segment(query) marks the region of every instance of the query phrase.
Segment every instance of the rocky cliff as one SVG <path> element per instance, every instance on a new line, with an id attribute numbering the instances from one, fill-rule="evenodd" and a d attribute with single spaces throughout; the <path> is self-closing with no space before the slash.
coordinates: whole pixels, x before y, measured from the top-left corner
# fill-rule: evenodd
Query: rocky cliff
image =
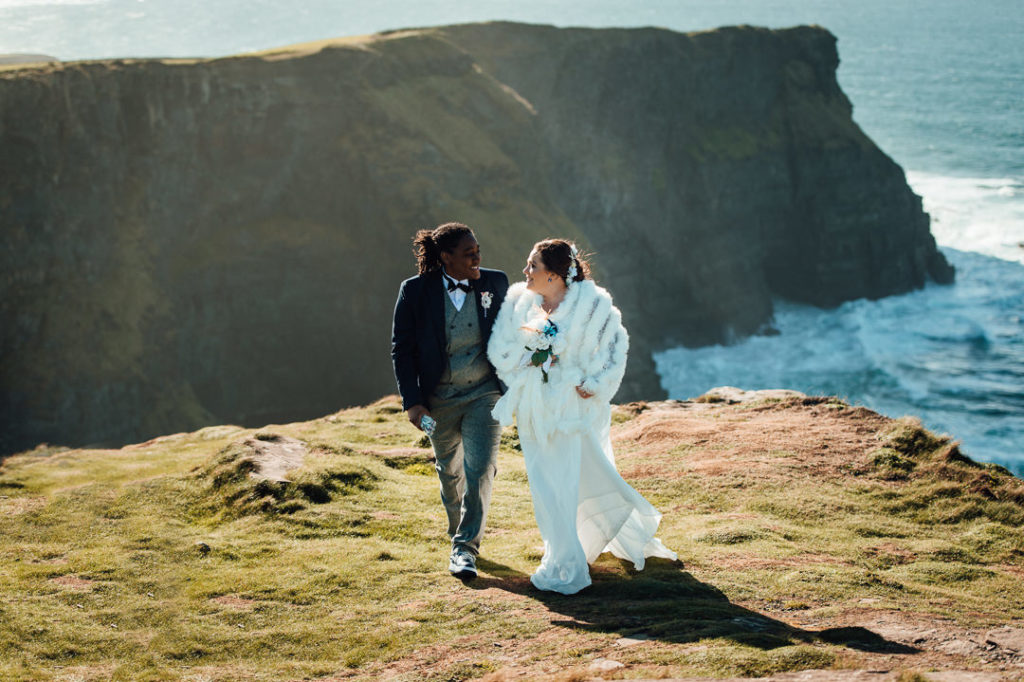
<path id="1" fill-rule="evenodd" d="M 413 230 L 454 219 L 474 226 L 485 248 L 485 265 L 517 272 L 532 242 L 549 234 L 575 238 L 594 251 L 599 276 L 623 309 L 635 346 L 621 399 L 659 395 L 649 350 L 664 345 L 710 343 L 754 332 L 770 319 L 773 295 L 830 306 L 860 296 L 878 297 L 953 278 L 928 231 L 928 219 L 899 168 L 860 131 L 835 80 L 835 38 L 822 28 L 774 31 L 743 27 L 687 35 L 661 30 L 581 30 L 498 23 L 401 32 L 300 46 L 228 59 L 112 61 L 37 65 L 0 70 L 0 315 L 1 449 L 6 453 L 44 440 L 69 444 L 130 440 L 221 421 L 254 424 L 318 414 L 393 390 L 388 348 L 391 310 L 399 281 L 414 271 L 409 242 Z"/>

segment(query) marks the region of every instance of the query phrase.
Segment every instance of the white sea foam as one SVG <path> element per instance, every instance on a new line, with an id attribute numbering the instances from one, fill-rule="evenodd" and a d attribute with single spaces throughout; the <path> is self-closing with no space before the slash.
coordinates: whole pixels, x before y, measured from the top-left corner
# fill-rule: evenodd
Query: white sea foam
<path id="1" fill-rule="evenodd" d="M 975 251 L 1007 260 L 1024 263 L 1024 179 L 1006 177 L 998 178 L 956 177 L 919 171 L 907 171 L 907 178 L 914 191 L 922 196 L 924 207 L 932 216 L 932 232 L 939 244 L 966 251 Z"/>
<path id="2" fill-rule="evenodd" d="M 749 389 L 790 388 L 813 394 L 839 395 L 893 417 L 911 414 L 922 418 L 928 427 L 958 437 L 967 453 L 980 460 L 1003 463 L 1024 476 L 1024 247 L 1024 182 L 1015 178 L 958 177 L 912 170 L 907 179 L 932 217 L 932 233 L 958 271 L 954 286 L 930 285 L 920 291 L 875 301 L 850 301 L 831 311 L 777 300 L 774 320 L 779 336 L 749 338 L 733 345 L 670 349 L 654 358 L 664 387 L 672 398 L 694 397 L 718 385 L 734 385 Z"/>
<path id="3" fill-rule="evenodd" d="M 876 301 L 856 300 L 829 311 L 778 300 L 773 324 L 780 332 L 778 336 L 751 337 L 733 345 L 671 349 L 655 355 L 658 372 L 670 397 L 693 397 L 724 383 L 749 389 L 790 388 L 813 394 L 838 395 L 896 418 L 906 414 L 921 416 L 928 427 L 957 436 L 968 453 L 981 460 L 1001 462 L 1024 473 L 1024 266 L 979 254 L 943 249 L 957 267 L 958 279 L 954 286 L 929 285 L 924 290 Z"/>

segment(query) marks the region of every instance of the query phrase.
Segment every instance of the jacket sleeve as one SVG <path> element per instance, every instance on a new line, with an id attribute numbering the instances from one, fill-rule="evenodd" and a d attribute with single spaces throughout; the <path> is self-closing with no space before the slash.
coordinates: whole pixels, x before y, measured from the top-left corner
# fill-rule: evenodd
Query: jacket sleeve
<path id="1" fill-rule="evenodd" d="M 515 305 L 517 298 L 514 294 L 511 298 L 505 298 L 500 308 L 492 331 L 487 350 L 488 358 L 493 366 L 499 378 L 503 383 L 508 384 L 512 374 L 518 367 L 525 349 L 519 342 L 521 337 L 516 333 L 515 310 Z"/>
<path id="2" fill-rule="evenodd" d="M 418 378 L 415 320 L 413 304 L 409 299 L 407 283 L 403 283 L 398 295 L 394 313 L 391 354 L 396 379 L 403 403 L 403 409 L 407 410 L 418 404 L 424 404 Z"/>
<path id="3" fill-rule="evenodd" d="M 588 324 L 596 333 L 596 349 L 588 358 L 583 369 L 584 378 L 580 388 L 594 394 L 595 398 L 610 402 L 620 385 L 625 372 L 629 341 L 627 332 L 622 324 L 620 311 L 612 304 L 602 308 L 599 315 Z"/>

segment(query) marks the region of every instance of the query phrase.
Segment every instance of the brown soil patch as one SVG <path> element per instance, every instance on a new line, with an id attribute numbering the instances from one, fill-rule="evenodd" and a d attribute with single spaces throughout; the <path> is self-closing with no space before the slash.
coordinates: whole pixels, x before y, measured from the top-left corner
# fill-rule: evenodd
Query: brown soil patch
<path id="1" fill-rule="evenodd" d="M 963 670 L 977 667 L 978 662 L 1015 672 L 1007 678 L 1018 679 L 1024 672 L 1024 654 L 988 641 L 990 628 L 973 629 L 960 626 L 948 619 L 915 612 L 864 608 L 852 608 L 821 621 L 811 613 L 790 617 L 798 624 L 811 631 L 820 631 L 826 628 L 863 628 L 891 642 L 915 649 L 914 653 L 892 653 L 876 652 L 861 655 L 870 661 L 870 667 L 877 667 L 955 670 Z"/>
<path id="2" fill-rule="evenodd" d="M 91 580 L 71 575 L 64 575 L 51 578 L 50 582 L 77 590 L 91 590 L 96 582 Z"/>
<path id="3" fill-rule="evenodd" d="M 254 608 L 258 602 L 254 600 L 241 597 L 234 595 L 224 595 L 210 599 L 213 602 L 231 608 L 243 610 L 248 610 Z"/>
<path id="4" fill-rule="evenodd" d="M 731 554 L 716 557 L 708 562 L 711 566 L 732 570 L 768 569 L 774 568 L 797 567 L 812 565 L 850 565 L 848 561 L 824 554 L 805 554 L 788 557 L 773 558 Z"/>
<path id="5" fill-rule="evenodd" d="M 1007 564 L 1004 564 L 990 567 L 991 568 L 1024 578 L 1024 567 Z"/>
<path id="6" fill-rule="evenodd" d="M 630 421 L 613 428 L 612 438 L 626 478 L 654 476 L 672 478 L 696 474 L 714 476 L 733 474 L 765 476 L 783 480 L 811 475 L 829 478 L 846 478 L 851 465 L 865 465 L 867 454 L 879 446 L 877 435 L 892 420 L 864 408 L 837 407 L 811 398 L 791 399 L 756 405 L 733 405 L 722 403 L 699 404 L 674 402 L 650 403 L 646 410 Z M 709 428 L 709 417 L 714 420 L 715 428 Z"/>
<path id="7" fill-rule="evenodd" d="M 0 497 L 0 515 L 9 516 L 15 516 L 40 509 L 45 506 L 47 502 L 47 497 Z"/>
<path id="8" fill-rule="evenodd" d="M 361 454 L 387 458 L 405 458 L 409 457 L 422 458 L 432 455 L 432 451 L 428 448 L 391 448 L 393 449 L 369 450 L 362 450 Z"/>
<path id="9" fill-rule="evenodd" d="M 528 679 L 549 679 L 547 676 L 560 671 L 541 661 L 532 661 L 532 652 L 545 647 L 571 648 L 584 645 L 584 641 L 589 641 L 585 635 L 576 635 L 561 627 L 552 627 L 528 639 L 512 638 L 498 641 L 481 636 L 464 636 L 446 643 L 420 648 L 399 660 L 384 664 L 372 665 L 358 673 L 368 679 L 386 679 L 415 673 L 438 672 L 458 664 L 485 658 L 493 663 L 502 666 L 502 674 L 516 676 L 526 675 Z"/>
<path id="10" fill-rule="evenodd" d="M 95 664 L 97 665 L 59 667 L 59 676 L 46 679 L 54 679 L 64 681 L 86 682 L 99 681 L 108 681 L 112 679 L 114 670 L 119 666 L 112 664 Z"/>
<path id="11" fill-rule="evenodd" d="M 895 560 L 895 563 L 907 563 L 913 561 L 917 558 L 917 554 L 892 543 L 883 543 L 872 547 L 865 548 L 863 551 L 870 556 L 875 557 L 887 557 Z"/>
<path id="12" fill-rule="evenodd" d="M 288 483 L 287 472 L 299 468 L 303 463 L 308 450 L 304 442 L 291 437 L 274 434 L 263 434 L 258 438 L 254 437 L 243 439 L 242 444 L 252 450 L 251 458 L 258 467 L 248 475 L 254 478 Z"/>

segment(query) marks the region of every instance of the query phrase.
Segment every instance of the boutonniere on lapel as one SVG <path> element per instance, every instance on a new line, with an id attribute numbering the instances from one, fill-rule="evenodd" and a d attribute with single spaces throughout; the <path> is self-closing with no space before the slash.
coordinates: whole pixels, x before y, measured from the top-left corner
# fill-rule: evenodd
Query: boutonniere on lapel
<path id="1" fill-rule="evenodd" d="M 492 304 L 493 296 L 492 292 L 485 291 L 480 294 L 481 301 L 481 305 L 483 309 L 483 314 L 486 319 L 489 310 Z"/>

